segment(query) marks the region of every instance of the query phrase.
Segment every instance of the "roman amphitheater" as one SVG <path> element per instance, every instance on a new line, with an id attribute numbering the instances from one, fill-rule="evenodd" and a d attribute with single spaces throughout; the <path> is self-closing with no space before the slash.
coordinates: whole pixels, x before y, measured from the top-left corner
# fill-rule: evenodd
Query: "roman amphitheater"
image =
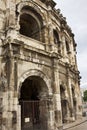
<path id="1" fill-rule="evenodd" d="M 68 25 L 65 17 L 61 14 L 60 9 L 55 9 L 56 3 L 52 0 L 0 0 L 0 130 L 61 130 L 64 123 L 72 122 L 81 118 L 82 114 L 82 108 L 80 90 L 80 77 L 77 65 L 76 54 L 76 43 L 74 39 L 74 35 L 71 29 Z"/>

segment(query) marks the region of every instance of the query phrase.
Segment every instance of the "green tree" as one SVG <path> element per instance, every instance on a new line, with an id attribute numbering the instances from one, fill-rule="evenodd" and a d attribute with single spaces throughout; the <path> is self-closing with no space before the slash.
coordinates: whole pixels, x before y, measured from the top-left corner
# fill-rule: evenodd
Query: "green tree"
<path id="1" fill-rule="evenodd" d="M 87 101 L 87 89 L 85 92 L 84 90 L 84 95 L 83 100 L 86 101 Z"/>

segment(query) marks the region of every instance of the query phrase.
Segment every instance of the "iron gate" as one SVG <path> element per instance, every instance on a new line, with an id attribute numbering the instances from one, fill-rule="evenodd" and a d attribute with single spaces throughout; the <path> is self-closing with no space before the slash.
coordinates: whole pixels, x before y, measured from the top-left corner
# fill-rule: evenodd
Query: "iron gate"
<path id="1" fill-rule="evenodd" d="M 47 130 L 47 102 L 45 101 L 21 101 L 21 129 L 24 130 Z"/>

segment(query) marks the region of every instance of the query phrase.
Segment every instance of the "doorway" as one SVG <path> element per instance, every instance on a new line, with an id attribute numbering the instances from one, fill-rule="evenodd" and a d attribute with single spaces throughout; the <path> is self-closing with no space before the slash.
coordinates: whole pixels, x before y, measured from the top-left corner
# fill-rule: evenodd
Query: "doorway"
<path id="1" fill-rule="evenodd" d="M 47 91 L 46 85 L 45 83 L 42 78 L 41 78 L 37 76 L 32 76 L 28 78 L 22 83 L 22 85 L 20 94 L 20 98 L 19 100 L 21 107 L 21 130 L 47 130 L 47 102 L 44 98 L 45 95 L 46 97 Z"/>

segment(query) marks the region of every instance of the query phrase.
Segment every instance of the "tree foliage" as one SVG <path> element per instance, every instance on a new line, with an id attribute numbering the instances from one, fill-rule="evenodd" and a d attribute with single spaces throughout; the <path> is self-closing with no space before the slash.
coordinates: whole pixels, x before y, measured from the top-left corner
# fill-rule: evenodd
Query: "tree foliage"
<path id="1" fill-rule="evenodd" d="M 84 95 L 83 100 L 86 101 L 87 101 L 87 89 L 85 92 L 84 90 Z"/>

